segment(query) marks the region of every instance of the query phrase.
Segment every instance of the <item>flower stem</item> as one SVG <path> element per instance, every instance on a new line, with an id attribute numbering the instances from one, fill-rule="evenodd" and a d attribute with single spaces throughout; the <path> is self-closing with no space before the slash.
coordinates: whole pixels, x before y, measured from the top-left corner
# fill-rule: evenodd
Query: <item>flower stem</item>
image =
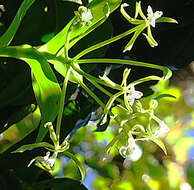
<path id="1" fill-rule="evenodd" d="M 172 76 L 172 72 L 166 67 L 158 65 L 157 65 L 143 62 L 127 60 L 119 59 L 79 59 L 81 60 L 77 60 L 73 63 L 78 64 L 91 64 L 102 63 L 117 64 L 130 65 L 135 66 L 146 67 L 160 70 L 162 71 L 164 76 L 162 78 L 163 80 L 167 80 L 168 79 Z"/>
<path id="2" fill-rule="evenodd" d="M 59 142 L 60 134 L 60 130 L 61 124 L 63 113 L 64 106 L 65 100 L 66 91 L 67 85 L 68 82 L 71 69 L 70 66 L 68 66 L 66 75 L 64 81 L 62 89 L 61 96 L 59 104 L 59 110 L 57 119 L 56 132 L 57 139 Z"/>
<path id="3" fill-rule="evenodd" d="M 127 31 L 112 38 L 99 43 L 88 48 L 84 50 L 78 54 L 73 58 L 73 60 L 77 60 L 81 57 L 85 55 L 90 52 L 100 48 L 114 42 L 132 33 L 136 31 L 140 28 L 142 28 L 142 25 L 138 25 L 140 26 L 137 26 Z"/>
<path id="4" fill-rule="evenodd" d="M 83 82 L 80 82 L 80 84 L 85 91 L 99 104 L 102 108 L 105 108 L 105 104 L 90 90 Z"/>

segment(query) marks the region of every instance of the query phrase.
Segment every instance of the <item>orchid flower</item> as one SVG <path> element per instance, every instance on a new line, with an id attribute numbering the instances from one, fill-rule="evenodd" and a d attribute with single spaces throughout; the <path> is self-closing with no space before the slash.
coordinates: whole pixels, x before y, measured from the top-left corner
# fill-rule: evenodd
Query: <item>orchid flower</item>
<path id="1" fill-rule="evenodd" d="M 128 140 L 127 146 L 122 146 L 119 150 L 120 155 L 124 158 L 126 158 L 134 151 L 136 147 L 135 140 L 134 141 L 133 137 L 129 137 Z"/>
<path id="2" fill-rule="evenodd" d="M 50 156 L 50 152 L 48 152 L 47 151 L 46 156 L 38 156 L 31 160 L 29 164 L 28 163 L 28 167 L 34 162 L 38 163 L 39 164 L 44 168 L 50 170 L 54 170 L 54 166 L 58 153 L 59 152 L 55 152 L 51 155 L 53 156 Z"/>
<path id="3" fill-rule="evenodd" d="M 90 9 L 86 8 L 88 7 L 81 6 L 77 9 L 79 10 L 74 12 L 74 14 L 77 16 L 78 20 L 79 24 L 80 22 L 81 27 L 83 27 L 83 26 L 91 24 L 91 20 L 93 19 L 92 13 L 91 13 Z"/>
<path id="4" fill-rule="evenodd" d="M 124 100 L 125 106 L 129 112 L 130 113 L 134 112 L 133 111 L 131 107 L 132 107 L 136 99 L 140 99 L 143 95 L 143 93 L 139 91 L 136 91 L 134 86 L 129 84 L 128 86 L 127 84 L 127 80 L 130 73 L 131 69 L 126 68 L 123 73 L 123 79 L 121 85 L 118 84 L 114 82 L 105 75 L 101 77 L 101 76 L 99 77 L 103 80 L 110 86 L 120 91 L 113 95 L 112 96 L 109 100 L 104 109 L 104 114 L 107 115 L 113 103 L 119 96 L 124 95 Z"/>
<path id="5" fill-rule="evenodd" d="M 162 13 L 164 12 L 160 11 L 153 12 L 152 7 L 149 5 L 147 9 L 147 18 L 144 14 L 141 8 L 141 2 L 136 2 L 136 9 L 134 18 L 130 17 L 127 13 L 124 8 L 129 6 L 129 5 L 125 3 L 121 5 L 121 10 L 120 8 L 121 13 L 130 23 L 135 25 L 139 25 L 132 38 L 131 39 L 125 47 L 123 52 L 130 51 L 132 48 L 135 41 L 141 32 L 146 28 L 147 28 L 147 34 L 143 33 L 151 47 L 159 46 L 158 45 L 158 44 L 154 39 L 151 32 L 151 26 L 155 28 L 155 23 L 158 22 L 166 22 L 177 23 L 177 21 L 173 19 L 165 17 L 160 17 L 164 14 Z M 142 19 L 143 20 L 137 19 L 137 18 L 139 14 Z"/>

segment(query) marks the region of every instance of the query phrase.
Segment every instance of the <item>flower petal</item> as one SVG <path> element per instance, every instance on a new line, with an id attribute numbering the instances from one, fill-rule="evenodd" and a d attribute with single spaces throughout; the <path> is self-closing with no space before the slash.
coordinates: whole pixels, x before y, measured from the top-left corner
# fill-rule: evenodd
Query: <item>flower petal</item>
<path id="1" fill-rule="evenodd" d="M 125 47 L 123 51 L 123 52 L 130 51 L 132 48 L 135 41 L 139 35 L 144 29 L 146 27 L 143 27 L 141 28 L 135 32 L 133 36 L 126 46 Z"/>
<path id="2" fill-rule="evenodd" d="M 159 46 L 158 45 L 158 44 L 154 39 L 151 32 L 151 28 L 148 24 L 147 31 L 148 35 L 144 33 L 143 34 L 146 38 L 151 47 Z"/>
<path id="3" fill-rule="evenodd" d="M 143 20 L 139 20 L 135 18 L 135 19 L 129 16 L 125 10 L 124 9 L 124 8 L 130 6 L 126 3 L 122 4 L 120 9 L 121 13 L 127 21 L 131 23 L 131 24 L 138 25 L 143 23 L 144 21 Z"/>

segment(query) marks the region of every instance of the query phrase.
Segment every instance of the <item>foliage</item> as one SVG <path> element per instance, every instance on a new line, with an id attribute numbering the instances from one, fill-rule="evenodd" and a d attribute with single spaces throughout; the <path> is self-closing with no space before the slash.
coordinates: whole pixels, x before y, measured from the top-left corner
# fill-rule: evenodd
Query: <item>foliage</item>
<path id="1" fill-rule="evenodd" d="M 57 24 L 62 19 L 60 9 L 61 1 L 51 2 L 49 6 L 31 0 L 23 0 L 12 22 L 0 38 L 0 54 L 3 62 L 27 63 L 29 72 L 27 76 L 19 75 L 16 80 L 6 84 L 7 86 L 5 93 L 0 96 L 2 102 L 1 109 L 12 109 L 13 105 L 18 106 L 11 116 L 5 119 L 4 125 L 1 129 L 0 152 L 8 156 L 12 150 L 11 157 L 18 157 L 14 155 L 32 155 L 28 167 L 34 163 L 41 168 L 39 171 L 56 172 L 58 157 L 65 156 L 73 160 L 79 169 L 83 181 L 85 172 L 82 159 L 70 152 L 72 146 L 70 142 L 82 126 L 87 126 L 89 122 L 93 122 L 96 127 L 95 132 L 105 136 L 113 125 L 117 126 L 111 134 L 111 138 L 103 151 L 104 156 L 103 161 L 116 155 L 116 149 L 124 159 L 125 166 L 132 158 L 133 153 L 138 151 L 137 141 L 152 141 L 156 144 L 167 154 L 167 150 L 159 136 L 169 131 L 167 124 L 157 116 L 157 110 L 161 100 L 167 98 L 174 99 L 176 96 L 166 93 L 160 94 L 155 86 L 153 95 L 142 99 L 143 93 L 135 88 L 139 84 L 151 81 L 157 81 L 161 84 L 165 83 L 172 75 L 170 69 L 162 66 L 133 60 L 109 58 L 104 58 L 106 49 L 99 49 L 132 34 L 134 35 L 125 46 L 123 52 L 130 51 L 139 35 L 147 28 L 147 34 L 143 33 L 150 46 L 154 47 L 158 45 L 151 32 L 151 27 L 155 28 L 156 23 L 166 22 L 177 23 L 174 19 L 162 16 L 162 11 L 153 12 L 150 5 L 147 9 L 147 17 L 143 13 L 140 2 L 136 2 L 135 15 L 133 19 L 124 9 L 129 6 L 125 3 L 121 4 L 121 0 L 113 0 L 101 1 L 97 0 L 89 1 L 87 6 L 79 5 L 86 2 L 79 1 L 65 2 L 71 7 L 77 7 L 67 16 L 66 25 L 62 21 L 63 26 Z M 28 12 L 33 9 L 31 16 L 32 18 L 39 5 L 43 6 L 44 14 L 51 14 L 49 9 L 55 3 L 56 23 L 56 30 L 48 29 L 44 35 L 40 29 L 40 39 L 30 42 L 26 40 L 17 42 L 17 31 L 21 31 L 22 24 L 24 29 L 28 19 Z M 25 176 L 20 176 L 15 168 L 15 174 L 5 170 L 6 176 L 14 179 L 19 188 L 26 189 L 29 184 L 31 189 L 44 189 L 47 185 L 53 189 L 61 187 L 86 188 L 71 179 L 50 179 L 49 181 L 37 182 L 38 177 L 30 182 L 25 180 Z M 138 25 L 112 37 L 110 23 L 108 19 L 110 14 L 120 6 L 121 15 L 131 24 Z M 129 66 L 145 67 L 162 71 L 162 76 L 152 75 L 130 81 L 129 77 L 132 71 Z M 125 65 L 120 83 L 115 81 L 109 74 L 116 65 Z M 108 28 L 110 34 L 107 40 L 97 34 L 101 26 L 103 33 Z M 29 153 L 42 148 L 47 150 L 46 156 L 38 153 L 36 157 Z M 82 96 L 91 96 L 89 107 L 85 106 L 86 102 L 81 100 Z M 148 185 L 154 183 L 149 176 L 145 175 L 143 179 Z M 23 80 L 28 76 L 28 89 L 23 90 Z M 119 185 L 122 189 L 131 184 L 123 180 Z M 90 45 L 82 49 L 79 45 L 84 40 Z M 27 102 L 23 102 L 24 97 L 31 93 Z M 97 40 L 95 44 L 89 37 L 93 36 Z M 23 183 L 12 175 L 22 177 Z M 9 95 L 13 92 L 18 95 L 14 98 Z M 35 141 L 33 136 L 38 130 L 37 136 Z M 104 71 L 102 64 L 108 64 Z M 31 136 L 32 140 L 26 140 L 27 136 Z M 111 187 L 116 188 L 116 180 Z M 7 188 L 6 183 L 1 188 Z M 12 146 L 19 142 L 19 146 Z M 100 73 L 95 73 L 98 68 Z M 31 72 L 31 80 L 29 77 Z M 25 152 L 20 154 L 17 152 Z"/>

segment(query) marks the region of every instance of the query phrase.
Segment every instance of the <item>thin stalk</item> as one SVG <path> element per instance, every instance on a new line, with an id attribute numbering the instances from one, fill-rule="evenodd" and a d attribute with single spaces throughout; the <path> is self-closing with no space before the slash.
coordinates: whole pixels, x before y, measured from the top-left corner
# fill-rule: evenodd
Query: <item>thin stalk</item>
<path id="1" fill-rule="evenodd" d="M 75 18 L 73 18 L 69 27 L 67 30 L 67 34 L 65 36 L 64 50 L 64 54 L 66 59 L 69 59 L 68 53 L 69 45 L 71 31 L 75 21 Z"/>
<path id="2" fill-rule="evenodd" d="M 102 92 L 108 96 L 110 97 L 114 95 L 108 91 L 101 86 L 97 83 L 96 82 L 89 79 L 87 80 L 90 82 L 97 88 Z M 117 98 L 117 101 L 121 103 L 122 105 L 123 103 L 123 101 L 119 98 Z"/>
<path id="3" fill-rule="evenodd" d="M 99 43 L 88 48 L 84 50 L 78 54 L 73 58 L 73 60 L 77 60 L 81 57 L 92 51 L 93 51 L 107 45 L 121 39 L 122 38 L 138 30 L 138 29 L 144 27 L 141 25 L 139 25 L 127 31 L 112 38 Z"/>
<path id="4" fill-rule="evenodd" d="M 71 67 L 78 73 L 87 79 L 90 80 L 94 81 L 105 86 L 110 87 L 110 85 L 106 83 L 102 80 L 87 73 L 78 68 L 73 64 L 71 64 Z M 117 88 L 111 87 L 112 88 L 119 90 Z"/>
<path id="5" fill-rule="evenodd" d="M 65 76 L 63 85 L 62 89 L 61 96 L 59 104 L 59 110 L 57 120 L 56 130 L 56 134 L 58 142 L 59 142 L 60 134 L 61 120 L 62 122 L 63 111 L 64 107 L 65 99 L 67 84 L 69 79 L 71 69 L 72 68 L 68 67 L 66 76 Z"/>
<path id="6" fill-rule="evenodd" d="M 166 67 L 158 65 L 146 63 L 145 62 L 133 61 L 129 60 L 115 59 L 82 59 L 74 61 L 74 64 L 92 64 L 101 63 L 118 64 L 129 65 L 136 66 L 152 68 L 157 69 L 162 71 L 164 76 L 163 75 L 163 80 L 166 80 L 170 78 L 172 74 L 172 72 Z"/>
<path id="7" fill-rule="evenodd" d="M 102 92 L 108 96 L 111 97 L 113 94 L 108 91 L 101 86 L 99 84 L 92 80 L 88 79 L 89 82 L 91 83 Z"/>
<path id="8" fill-rule="evenodd" d="M 83 82 L 80 82 L 81 87 L 96 101 L 102 108 L 105 108 L 105 104 L 90 90 Z"/>
<path id="9" fill-rule="evenodd" d="M 157 69 L 164 71 L 164 67 L 162 66 L 152 64 L 143 62 L 135 61 L 128 60 L 116 59 L 79 59 L 81 60 L 76 60 L 75 63 L 78 64 L 91 64 L 102 63 L 117 64 L 129 65 L 134 66 L 140 66 Z"/>

